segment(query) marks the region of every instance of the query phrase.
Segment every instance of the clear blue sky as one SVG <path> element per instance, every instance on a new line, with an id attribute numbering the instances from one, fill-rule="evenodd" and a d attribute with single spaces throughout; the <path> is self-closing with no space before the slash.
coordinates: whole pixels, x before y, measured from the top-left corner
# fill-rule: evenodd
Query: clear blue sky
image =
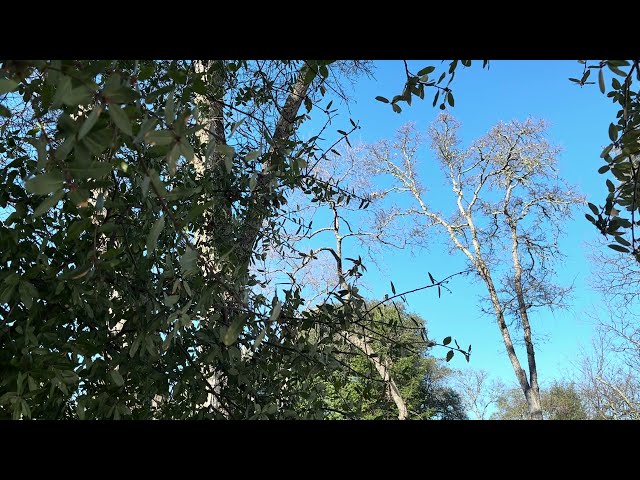
<path id="1" fill-rule="evenodd" d="M 615 117 L 616 110 L 609 99 L 600 93 L 596 85 L 581 88 L 569 81 L 568 77 L 580 77 L 582 66 L 575 61 L 491 61 L 489 70 L 483 69 L 478 61 L 469 69 L 460 68 L 454 81 L 455 105 L 450 111 L 462 124 L 462 141 L 466 143 L 483 134 L 499 120 L 523 119 L 530 116 L 550 121 L 549 139 L 563 148 L 559 162 L 560 174 L 592 202 L 600 204 L 605 197 L 604 176 L 596 174 L 600 164 L 599 153 L 608 142 L 607 127 Z M 559 269 L 558 282 L 565 285 L 575 282 L 575 290 L 569 311 L 539 311 L 533 317 L 533 327 L 538 336 L 537 355 L 540 380 L 543 386 L 566 376 L 572 367 L 570 363 L 580 346 L 589 344 L 593 328 L 584 312 L 598 307 L 598 297 L 587 284 L 590 269 L 585 242 L 595 240 L 599 233 L 585 219 L 579 208 L 573 219 L 566 223 L 567 234 L 560 243 L 567 259 Z M 473 345 L 470 367 L 484 369 L 515 386 L 515 377 L 493 318 L 481 315 L 477 295 L 484 292 L 481 285 L 471 279 L 458 277 L 449 284 L 452 294 L 444 292 L 440 300 L 433 289 L 409 296 L 409 309 L 427 319 L 430 336 L 440 340 L 449 334 L 458 340 L 461 346 Z M 398 115 L 388 106 L 374 100 L 378 94 L 389 98 L 402 92 L 404 73 L 403 61 L 376 61 L 375 79 L 361 78 L 356 84 L 349 107 L 351 118 L 360 122 L 359 141 L 370 142 L 392 136 L 396 128 L 411 120 L 424 130 L 440 111 L 432 107 L 429 92 L 423 101 L 417 100 Z M 451 257 L 441 241 L 425 252 L 386 251 L 384 255 L 385 271 L 380 273 L 370 264 L 365 281 L 379 299 L 390 292 L 389 281 L 393 281 L 397 291 L 409 290 L 428 283 L 427 270 L 438 279 L 460 270 L 464 263 L 459 255 Z M 408 63 L 413 72 L 429 64 L 439 65 L 439 61 L 413 61 Z M 455 368 L 468 368 L 463 356 L 456 356 L 450 364 Z M 335 125 L 347 131 L 349 114 L 345 112 Z M 435 184 L 424 180 L 436 196 L 442 179 L 437 178 Z M 346 256 L 359 253 L 354 243 L 347 247 Z M 447 351 L 434 349 L 434 355 L 444 356 Z M 423 160 L 426 168 L 433 159 L 427 155 Z M 526 370 L 526 361 L 521 348 L 519 356 Z"/>

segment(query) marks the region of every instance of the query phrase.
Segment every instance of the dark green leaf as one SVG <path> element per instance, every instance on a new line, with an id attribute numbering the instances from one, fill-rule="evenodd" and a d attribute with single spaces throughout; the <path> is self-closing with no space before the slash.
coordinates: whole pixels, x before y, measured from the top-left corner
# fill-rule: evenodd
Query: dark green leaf
<path id="1" fill-rule="evenodd" d="M 599 214 L 599 210 L 598 209 L 594 204 L 590 203 L 588 203 L 588 206 L 594 214 L 595 215 L 597 216 Z"/>
<path id="2" fill-rule="evenodd" d="M 28 193 L 40 195 L 47 195 L 61 189 L 64 184 L 64 178 L 60 172 L 49 172 L 31 178 L 25 182 L 25 187 Z"/>
<path id="3" fill-rule="evenodd" d="M 175 118 L 174 94 L 172 91 L 168 96 L 165 106 L 164 117 L 165 115 L 165 121 L 167 125 L 171 125 Z"/>
<path id="4" fill-rule="evenodd" d="M 109 105 L 109 113 L 111 118 L 116 126 L 124 133 L 131 136 L 132 134 L 132 128 L 131 123 L 127 115 L 123 109 L 118 105 L 113 103 Z"/>
<path id="5" fill-rule="evenodd" d="M 598 169 L 598 173 L 602 174 L 607 172 L 610 168 L 609 165 L 604 165 Z"/>
<path id="6" fill-rule="evenodd" d="M 73 106 L 82 105 L 86 104 L 90 102 L 92 98 L 92 91 L 85 86 L 79 86 L 68 91 L 62 98 L 62 102 L 68 106 Z"/>
<path id="7" fill-rule="evenodd" d="M 452 337 L 450 336 L 448 336 L 443 339 L 443 345 L 447 345 L 452 341 Z"/>
<path id="8" fill-rule="evenodd" d="M 146 244 L 147 254 L 150 255 L 155 250 L 159 236 L 163 229 L 165 225 L 165 220 L 164 216 L 160 216 L 154 223 L 148 235 L 146 240 Z"/>
<path id="9" fill-rule="evenodd" d="M 427 66 L 418 71 L 417 76 L 421 76 L 430 74 L 431 73 L 435 70 L 435 67 L 433 66 Z"/>
<path id="10" fill-rule="evenodd" d="M 124 380 L 122 376 L 118 370 L 111 370 L 110 373 L 112 379 L 115 384 L 120 387 L 124 385 Z"/>
<path id="11" fill-rule="evenodd" d="M 228 346 L 234 344 L 237 339 L 242 331 L 243 328 L 246 323 L 248 317 L 245 315 L 238 315 L 231 324 L 228 328 L 224 335 L 223 340 L 224 344 Z"/>
<path id="12" fill-rule="evenodd" d="M 182 137 L 179 144 L 180 146 L 180 152 L 185 158 L 188 162 L 192 161 L 195 155 L 194 149 L 193 148 L 189 142 L 186 137 Z"/>
<path id="13" fill-rule="evenodd" d="M 392 281 L 390 282 L 391 284 L 391 289 L 393 294 L 395 295 L 396 293 L 395 287 Z"/>
<path id="14" fill-rule="evenodd" d="M 615 236 L 614 239 L 619 243 L 625 246 L 631 246 L 631 243 L 622 237 L 620 236 Z"/>
<path id="15" fill-rule="evenodd" d="M 175 175 L 176 171 L 176 167 L 177 161 L 180 155 L 180 143 L 175 143 L 167 154 L 166 159 L 167 157 L 168 171 L 171 176 Z"/>
<path id="16" fill-rule="evenodd" d="M 106 162 L 95 161 L 84 167 L 75 167 L 69 168 L 69 172 L 77 179 L 85 179 L 92 178 L 98 180 L 103 178 L 112 172 L 114 167 L 110 164 Z"/>
<path id="17" fill-rule="evenodd" d="M 52 195 L 53 196 L 48 197 L 35 209 L 34 214 L 35 217 L 38 217 L 46 213 L 60 201 L 64 196 L 65 192 L 63 190 L 59 190 Z"/>
<path id="18" fill-rule="evenodd" d="M 629 253 L 630 251 L 626 248 L 616 244 L 609 244 L 608 247 L 616 251 L 624 253 Z"/>
<path id="19" fill-rule="evenodd" d="M 14 91 L 18 88 L 19 84 L 19 83 L 13 80 L 5 78 L 0 78 L 0 95 L 8 93 Z"/>
<path id="20" fill-rule="evenodd" d="M 600 88 L 601 93 L 605 93 L 605 85 L 604 72 L 602 68 L 599 71 L 598 81 L 599 85 L 599 90 Z"/>
<path id="21" fill-rule="evenodd" d="M 615 187 L 612 181 L 608 179 L 606 181 L 606 185 L 610 193 L 615 191 Z"/>
<path id="22" fill-rule="evenodd" d="M 85 137 L 87 133 L 91 130 L 97 121 L 102 111 L 102 105 L 96 105 L 89 116 L 87 118 L 80 129 L 78 135 L 78 141 Z"/>
<path id="23" fill-rule="evenodd" d="M 376 96 L 375 99 L 383 103 L 389 103 L 389 100 L 387 98 L 380 96 Z"/>
<path id="24" fill-rule="evenodd" d="M 448 362 L 452 359 L 454 355 L 454 351 L 453 350 L 449 350 L 451 351 L 448 351 L 446 357 L 446 361 Z"/>
<path id="25" fill-rule="evenodd" d="M 194 273 L 197 269 L 197 261 L 198 255 L 191 247 L 187 247 L 185 253 L 179 257 L 180 265 L 184 275 L 188 276 Z"/>
<path id="26" fill-rule="evenodd" d="M 32 283 L 26 280 L 21 280 L 19 284 L 19 289 L 20 299 L 26 307 L 27 309 L 31 309 L 34 299 L 38 299 L 39 295 L 37 290 Z"/>
<path id="27" fill-rule="evenodd" d="M 7 117 L 5 118 L 10 118 L 11 116 L 12 115 L 10 110 L 5 106 L 1 104 L 0 105 L 0 116 Z"/>
<path id="28" fill-rule="evenodd" d="M 618 130 L 615 124 L 611 123 L 608 130 L 609 136 L 612 142 L 614 142 L 617 140 L 618 134 Z"/>

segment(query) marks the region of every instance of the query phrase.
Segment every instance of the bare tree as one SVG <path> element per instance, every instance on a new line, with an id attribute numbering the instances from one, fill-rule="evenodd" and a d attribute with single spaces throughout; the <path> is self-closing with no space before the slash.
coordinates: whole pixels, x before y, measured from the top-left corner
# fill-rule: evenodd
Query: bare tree
<path id="1" fill-rule="evenodd" d="M 597 330 L 590 349 L 583 352 L 578 361 L 579 376 L 577 380 L 582 398 L 592 418 L 599 419 L 640 419 L 640 316 L 629 309 L 612 308 L 609 304 L 606 318 L 596 317 Z"/>
<path id="2" fill-rule="evenodd" d="M 472 413 L 476 420 L 483 420 L 488 419 L 491 412 L 491 407 L 497 405 L 499 399 L 506 394 L 507 386 L 499 379 L 490 379 L 490 374 L 485 370 L 468 369 L 458 371 L 455 378 L 454 385 L 455 390 L 461 395 L 464 406 L 467 413 Z"/>
<path id="3" fill-rule="evenodd" d="M 589 349 L 584 349 L 578 359 L 577 364 L 579 373 L 577 380 L 581 394 L 592 418 L 601 419 L 640 419 L 640 315 L 636 312 L 639 300 L 640 266 L 637 262 L 630 262 L 627 255 L 605 247 L 609 243 L 603 238 L 590 245 L 588 256 L 592 264 L 590 280 L 591 287 L 601 295 L 600 305 L 595 314 L 588 312 L 584 313 L 596 324 L 596 332 Z"/>
<path id="4" fill-rule="evenodd" d="M 583 203 L 582 198 L 559 178 L 557 172 L 558 149 L 545 140 L 546 123 L 529 119 L 523 122 L 500 123 L 466 149 L 461 147 L 458 135 L 459 123 L 448 114 L 441 114 L 429 130 L 431 146 L 453 192 L 454 212 L 447 217 L 430 203 L 418 174 L 418 152 L 424 140 L 412 124 L 400 128 L 394 141 L 384 140 L 368 147 L 367 163 L 374 173 L 389 176 L 395 184 L 386 194 L 408 195 L 414 206 L 401 213 L 415 225 L 413 233 L 418 240 L 433 228 L 446 237 L 453 251 L 463 252 L 473 270 L 485 285 L 490 306 L 503 340 L 508 357 L 528 405 L 530 419 L 542 419 L 538 375 L 530 314 L 535 307 L 561 307 L 569 290 L 552 283 L 554 261 L 561 257 L 558 245 L 558 239 L 574 205 Z M 525 348 L 528 373 L 524 370 L 514 347 L 513 333 L 520 328 Z"/>

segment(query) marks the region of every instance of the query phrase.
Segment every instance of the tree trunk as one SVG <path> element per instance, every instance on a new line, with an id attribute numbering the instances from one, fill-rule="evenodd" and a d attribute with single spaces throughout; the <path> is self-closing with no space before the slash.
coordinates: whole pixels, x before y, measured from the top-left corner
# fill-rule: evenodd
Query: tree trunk
<path id="1" fill-rule="evenodd" d="M 375 352 L 368 342 L 363 328 L 362 336 L 352 333 L 347 333 L 343 336 L 347 341 L 366 354 L 380 375 L 383 381 L 387 386 L 388 392 L 395 404 L 398 410 L 398 420 L 404 420 L 408 419 L 408 410 L 405 402 L 391 374 L 390 366 L 388 360 L 383 360 Z M 350 290 L 344 275 L 342 264 L 342 245 L 343 237 L 339 234 L 340 226 L 338 212 L 335 203 L 331 202 L 330 205 L 334 215 L 333 224 L 333 229 L 336 240 L 336 251 L 334 257 L 336 261 L 336 272 L 342 288 L 346 290 Z M 345 299 L 351 297 L 348 293 Z"/>

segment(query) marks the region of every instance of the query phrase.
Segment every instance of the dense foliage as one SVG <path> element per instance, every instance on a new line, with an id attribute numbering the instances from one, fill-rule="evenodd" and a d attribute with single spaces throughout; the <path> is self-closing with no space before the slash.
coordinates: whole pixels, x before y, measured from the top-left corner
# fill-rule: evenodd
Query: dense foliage
<path id="1" fill-rule="evenodd" d="M 293 134 L 307 116 L 297 114 L 302 103 L 308 112 L 327 89 L 330 62 L 288 62 L 86 61 L 3 61 L 0 65 L 0 93 L 3 99 L 0 147 L 0 207 L 7 210 L 0 223 L 0 307 L 3 311 L 0 338 L 0 416 L 16 418 L 151 418 L 289 416 L 315 416 L 321 401 L 307 401 L 307 411 L 292 411 L 301 398 L 315 398 L 308 368 L 337 364 L 323 343 L 346 318 L 335 314 L 330 304 L 322 311 L 295 313 L 300 301 L 299 290 L 291 288 L 269 298 L 251 288 L 260 282 L 255 270 L 267 247 L 278 248 L 279 211 L 288 189 L 299 188 L 317 198 L 327 198 L 338 191 L 305 176 L 305 165 L 322 154 L 314 139 L 302 142 Z M 311 344 L 295 330 L 316 329 L 316 344 Z"/>
<path id="2" fill-rule="evenodd" d="M 401 303 L 389 305 L 382 305 L 375 308 L 370 323 L 376 339 L 373 343 L 374 350 L 392 362 L 392 373 L 406 404 L 412 419 L 465 419 L 466 415 L 463 409 L 459 395 L 445 383 L 452 372 L 438 360 L 428 354 L 433 343 L 427 340 L 425 334 L 425 321 L 418 316 L 409 314 Z M 389 394 L 387 385 L 376 376 L 371 363 L 361 351 L 357 354 L 343 355 L 342 359 L 350 368 L 334 371 L 330 382 L 325 382 L 325 398 L 332 413 L 328 418 L 392 419 L 397 417 L 397 411 Z"/>
<path id="3" fill-rule="evenodd" d="M 320 135 L 334 118 L 336 110 L 318 105 L 329 89 L 340 97 L 340 82 L 366 70 L 366 62 L 317 61 L 0 61 L 0 70 L 0 218 L 0 418 L 324 418 L 325 412 L 324 386 L 316 378 L 347 367 L 341 359 L 336 337 L 370 320 L 362 297 L 350 287 L 332 290 L 315 309 L 303 309 L 302 286 L 269 283 L 263 274 L 268 251 L 287 249 L 305 259 L 314 253 L 297 250 L 281 233 L 306 225 L 284 208 L 291 193 L 299 192 L 315 203 L 350 197 L 364 209 L 368 201 L 311 174 L 314 165 L 358 127 L 353 120 L 335 134 L 331 145 L 322 147 Z M 313 136 L 297 134 L 312 112 L 326 121 Z M 352 258 L 347 277 L 359 275 L 365 266 Z"/>

